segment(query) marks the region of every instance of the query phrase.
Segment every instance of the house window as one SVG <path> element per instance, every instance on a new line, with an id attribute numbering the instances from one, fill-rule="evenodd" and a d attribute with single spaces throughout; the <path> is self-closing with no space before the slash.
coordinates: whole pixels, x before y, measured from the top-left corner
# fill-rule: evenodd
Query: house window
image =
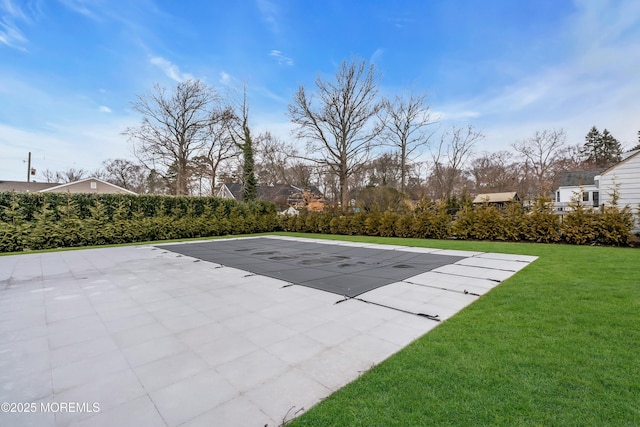
<path id="1" fill-rule="evenodd" d="M 589 200 L 589 192 L 583 192 L 582 199 L 583 202 L 588 202 Z"/>
<path id="2" fill-rule="evenodd" d="M 559 204 L 560 200 L 560 191 L 557 191 L 556 196 L 556 202 L 558 202 Z"/>
<path id="3" fill-rule="evenodd" d="M 592 198 L 593 200 L 593 207 L 598 207 L 599 205 L 599 192 L 594 190 Z"/>
<path id="4" fill-rule="evenodd" d="M 91 182 L 90 183 L 90 188 L 95 190 L 96 188 L 97 190 L 97 183 L 93 181 Z"/>

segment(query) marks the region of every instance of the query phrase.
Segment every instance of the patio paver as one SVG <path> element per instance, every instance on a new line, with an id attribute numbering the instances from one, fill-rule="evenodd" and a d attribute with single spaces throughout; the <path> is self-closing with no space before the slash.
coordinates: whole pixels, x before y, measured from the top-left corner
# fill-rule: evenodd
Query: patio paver
<path id="1" fill-rule="evenodd" d="M 423 312 L 448 318 L 534 259 L 522 256 L 455 251 L 278 237 L 282 240 L 322 248 L 338 244 L 340 252 L 356 256 L 359 248 L 367 248 L 367 254 L 392 262 L 432 253 L 454 257 L 456 262 L 357 295 L 357 300 L 230 267 L 150 246 L 135 246 L 6 256 L 0 257 L 0 402 L 35 404 L 35 413 L 0 413 L 0 425 L 23 426 L 141 426 L 276 425 L 301 413 L 440 323 L 411 313 Z M 246 245 L 245 239 L 230 239 L 227 244 Z M 383 249 L 394 253 L 378 254 Z"/>

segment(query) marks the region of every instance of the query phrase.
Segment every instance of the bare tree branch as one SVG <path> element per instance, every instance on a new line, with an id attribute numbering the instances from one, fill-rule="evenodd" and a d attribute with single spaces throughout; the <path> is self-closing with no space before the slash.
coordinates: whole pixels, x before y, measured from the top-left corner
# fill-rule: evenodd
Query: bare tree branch
<path id="1" fill-rule="evenodd" d="M 400 152 L 401 172 L 400 192 L 405 192 L 407 171 L 407 165 L 415 151 L 426 147 L 432 134 L 427 134 L 425 127 L 436 122 L 430 118 L 429 105 L 426 105 L 426 95 L 415 95 L 411 92 L 406 100 L 403 96 L 396 96 L 393 101 L 384 98 L 381 121 L 384 127 L 382 135 L 386 142 L 398 148 Z"/>
<path id="2" fill-rule="evenodd" d="M 454 193 L 457 181 L 461 180 L 464 168 L 474 151 L 475 146 L 477 142 L 485 137 L 482 133 L 474 130 L 469 124 L 466 128 L 457 128 L 453 127 L 442 134 L 437 150 L 438 151 L 432 152 L 432 157 L 433 167 L 431 176 L 437 187 L 437 194 L 442 198 L 449 198 Z"/>
<path id="3" fill-rule="evenodd" d="M 535 179 L 535 195 L 543 194 L 550 191 L 553 178 L 554 165 L 563 157 L 566 141 L 566 135 L 564 130 L 555 130 L 550 130 L 536 131 L 533 136 L 525 140 L 517 142 L 511 145 L 522 157 L 526 165 L 526 170 L 530 170 L 533 174 Z"/>
<path id="4" fill-rule="evenodd" d="M 134 154 L 147 168 L 156 170 L 166 175 L 170 169 L 175 175 L 174 194 L 188 194 L 188 183 L 191 171 L 190 163 L 196 153 L 203 149 L 207 142 L 209 125 L 211 124 L 212 112 L 219 103 L 219 98 L 212 88 L 198 80 L 189 80 L 177 84 L 171 93 L 157 83 L 153 90 L 138 96 L 136 101 L 132 103 L 133 108 L 143 116 L 140 126 L 127 128 L 123 133 L 134 143 Z"/>
<path id="5" fill-rule="evenodd" d="M 307 157 L 316 163 L 328 167 L 339 179 L 342 208 L 346 209 L 349 201 L 348 186 L 348 178 L 368 160 L 374 141 L 381 131 L 381 127 L 373 122 L 382 105 L 376 100 L 379 76 L 374 65 L 367 66 L 365 62 L 349 63 L 344 60 L 335 77 L 335 81 L 327 82 L 318 77 L 315 82 L 318 101 L 314 101 L 313 96 L 308 97 L 304 87 L 300 87 L 294 96 L 293 103 L 289 105 L 289 115 L 293 123 L 299 126 L 294 134 L 299 138 L 307 141 L 307 146 L 311 154 Z"/>

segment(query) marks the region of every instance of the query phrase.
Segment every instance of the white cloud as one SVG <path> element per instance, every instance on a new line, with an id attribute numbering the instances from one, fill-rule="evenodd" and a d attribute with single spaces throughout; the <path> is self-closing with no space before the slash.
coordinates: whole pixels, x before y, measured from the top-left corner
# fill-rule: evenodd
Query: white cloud
<path id="1" fill-rule="evenodd" d="M 0 43 L 12 48 L 24 51 L 26 51 L 25 45 L 29 42 L 23 32 L 19 27 L 18 22 L 31 23 L 31 18 L 21 9 L 20 5 L 15 4 L 10 0 L 3 0 L 0 4 Z"/>
<path id="2" fill-rule="evenodd" d="M 177 82 L 182 82 L 188 80 L 194 80 L 194 76 L 188 73 L 183 73 L 178 66 L 174 64 L 170 61 L 162 57 L 158 56 L 151 56 L 150 63 L 156 66 L 162 70 L 167 76 Z"/>
<path id="3" fill-rule="evenodd" d="M 100 106 L 99 108 L 99 112 L 106 113 L 111 113 L 112 111 L 109 107 L 105 106 Z"/>
<path id="4" fill-rule="evenodd" d="M 94 11 L 93 11 L 87 6 L 87 2 L 83 0 L 59 0 L 64 6 L 73 11 L 77 13 L 96 20 L 97 17 Z"/>
<path id="5" fill-rule="evenodd" d="M 103 161 L 109 158 L 131 157 L 131 152 L 128 140 L 120 134 L 127 126 L 134 126 L 138 123 L 134 117 L 115 117 L 106 121 L 95 121 L 75 122 L 71 124 L 61 124 L 47 123 L 45 128 L 40 130 L 19 128 L 0 123 L 0 146 L 2 150 L 0 154 L 0 170 L 2 174 L 0 179 L 13 180 L 25 180 L 26 166 L 22 161 L 27 158 L 28 151 L 32 153 L 32 166 L 38 170 L 37 180 L 42 180 L 41 172 L 47 169 L 54 171 L 65 170 L 69 168 L 84 169 L 90 171 L 98 169 Z"/>
<path id="6" fill-rule="evenodd" d="M 430 116 L 433 121 L 452 121 L 465 120 L 479 117 L 480 113 L 476 111 L 466 110 L 461 109 L 454 107 L 451 110 L 445 111 L 440 110 L 436 111 L 430 111 Z"/>
<path id="7" fill-rule="evenodd" d="M 635 55 L 640 37 L 640 2 L 633 0 L 616 2 L 616 7 L 586 0 L 575 0 L 577 12 L 568 18 L 563 49 L 567 52 L 562 59 L 553 63 L 541 64 L 539 70 L 523 72 L 513 83 L 480 94 L 471 99 L 452 101 L 447 105 L 439 106 L 443 120 L 473 119 L 473 123 L 481 128 L 487 136 L 486 143 L 504 149 L 517 140 L 525 139 L 537 130 L 559 128 L 566 129 L 568 144 L 582 143 L 590 127 L 606 128 L 626 146 L 637 142 L 640 90 L 640 56 Z"/>
<path id="8" fill-rule="evenodd" d="M 254 88 L 255 92 L 263 96 L 268 99 L 270 99 L 279 103 L 285 105 L 290 101 L 288 98 L 286 98 L 279 94 L 275 93 L 269 89 L 263 86 L 258 86 Z"/>
<path id="9" fill-rule="evenodd" d="M 375 50 L 375 51 L 371 56 L 369 62 L 369 63 L 374 64 L 381 58 L 384 52 L 385 51 L 381 48 L 379 48 Z"/>
<path id="10" fill-rule="evenodd" d="M 268 55 L 274 58 L 275 58 L 278 63 L 278 64 L 290 66 L 294 65 L 294 61 L 290 58 L 283 55 L 281 51 L 277 50 L 271 50 Z"/>
<path id="11" fill-rule="evenodd" d="M 279 12 L 277 5 L 273 2 L 268 0 L 257 0 L 257 6 L 261 15 L 262 19 L 267 25 L 270 30 L 274 33 L 279 33 L 279 27 L 277 19 Z"/>
<path id="12" fill-rule="evenodd" d="M 219 74 L 220 78 L 219 80 L 221 84 L 226 85 L 230 85 L 231 83 L 231 76 L 227 73 L 223 71 L 222 70 Z"/>

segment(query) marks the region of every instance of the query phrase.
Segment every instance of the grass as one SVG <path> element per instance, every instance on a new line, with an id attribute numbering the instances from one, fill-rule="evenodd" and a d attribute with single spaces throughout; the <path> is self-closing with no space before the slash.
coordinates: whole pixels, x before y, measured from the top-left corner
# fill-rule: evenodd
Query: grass
<path id="1" fill-rule="evenodd" d="M 463 426 L 625 426 L 640 425 L 640 253 L 637 249 L 512 243 L 474 242 L 332 236 L 322 236 L 334 239 L 431 247 L 536 255 L 539 259 L 459 313 L 292 422 L 289 426 L 429 426 L 440 425 Z"/>

